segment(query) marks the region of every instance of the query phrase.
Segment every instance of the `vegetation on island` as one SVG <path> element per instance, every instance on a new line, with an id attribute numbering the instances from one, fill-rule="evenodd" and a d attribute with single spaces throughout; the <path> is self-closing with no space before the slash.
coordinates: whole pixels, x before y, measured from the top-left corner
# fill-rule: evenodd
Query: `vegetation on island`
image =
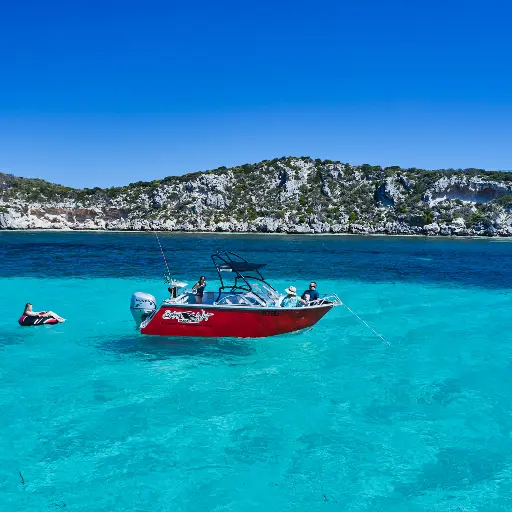
<path id="1" fill-rule="evenodd" d="M 466 234 L 470 231 L 486 234 L 509 234 L 512 212 L 512 173 L 477 169 L 453 169 L 427 170 L 395 166 L 383 167 L 366 164 L 357 166 L 346 163 L 302 157 L 282 157 L 257 163 L 174 176 L 146 182 L 141 181 L 122 187 L 108 188 L 76 189 L 38 179 L 22 178 L 0 173 L 0 215 L 6 216 L 15 212 L 29 216 L 33 210 L 43 219 L 51 208 L 52 215 L 64 214 L 70 227 L 82 227 L 74 212 L 81 211 L 83 217 L 99 228 L 126 229 L 251 230 L 293 232 L 427 232 L 431 234 Z"/>

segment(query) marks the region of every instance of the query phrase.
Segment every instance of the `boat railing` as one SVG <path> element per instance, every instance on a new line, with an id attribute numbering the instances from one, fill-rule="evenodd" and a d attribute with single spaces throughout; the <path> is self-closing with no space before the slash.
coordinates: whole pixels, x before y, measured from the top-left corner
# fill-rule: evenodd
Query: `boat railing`
<path id="1" fill-rule="evenodd" d="M 342 305 L 342 302 L 336 294 L 331 294 L 329 295 L 325 295 L 316 300 L 312 301 L 311 301 L 307 304 L 311 306 L 318 305 L 322 305 L 331 304 L 334 306 L 338 306 Z"/>

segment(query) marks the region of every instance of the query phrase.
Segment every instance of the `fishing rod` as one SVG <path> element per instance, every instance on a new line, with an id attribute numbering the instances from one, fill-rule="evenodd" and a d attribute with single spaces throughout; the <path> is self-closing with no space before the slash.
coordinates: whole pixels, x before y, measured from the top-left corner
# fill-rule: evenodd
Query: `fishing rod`
<path id="1" fill-rule="evenodd" d="M 170 282 L 171 278 L 171 275 L 167 260 L 157 232 L 155 232 L 156 237 L 161 251 L 164 262 L 167 272 L 168 273 L 164 276 L 165 278 L 165 282 Z"/>
<path id="2" fill-rule="evenodd" d="M 359 320 L 369 329 L 377 336 L 383 340 L 386 344 L 391 345 L 383 336 L 376 331 L 365 321 L 358 315 L 353 311 L 343 302 L 342 301 L 342 305 Z"/>

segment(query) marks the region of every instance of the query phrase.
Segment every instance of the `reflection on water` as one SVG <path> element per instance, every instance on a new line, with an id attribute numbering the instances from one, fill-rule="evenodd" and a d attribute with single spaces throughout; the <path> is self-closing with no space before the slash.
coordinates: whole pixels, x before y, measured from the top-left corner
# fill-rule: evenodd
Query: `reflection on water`
<path id="1" fill-rule="evenodd" d="M 170 338 L 155 336 L 149 336 L 135 333 L 134 335 L 101 338 L 96 344 L 99 349 L 112 353 L 121 355 L 128 354 L 133 354 L 149 360 L 159 360 L 183 356 L 202 356 L 206 358 L 216 359 L 221 358 L 228 360 L 232 358 L 249 356 L 254 354 L 256 350 L 254 344 L 259 340 L 248 340 L 224 338 L 204 338 L 182 337 Z"/>

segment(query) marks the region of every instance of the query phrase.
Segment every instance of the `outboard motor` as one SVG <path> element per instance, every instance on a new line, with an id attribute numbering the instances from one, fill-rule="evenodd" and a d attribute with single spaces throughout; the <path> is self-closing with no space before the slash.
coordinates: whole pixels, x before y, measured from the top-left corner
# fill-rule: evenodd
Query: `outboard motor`
<path id="1" fill-rule="evenodd" d="M 155 297 L 150 294 L 145 293 L 141 292 L 135 292 L 132 296 L 130 306 L 131 313 L 136 323 L 137 327 L 153 313 L 156 309 L 156 302 Z"/>

